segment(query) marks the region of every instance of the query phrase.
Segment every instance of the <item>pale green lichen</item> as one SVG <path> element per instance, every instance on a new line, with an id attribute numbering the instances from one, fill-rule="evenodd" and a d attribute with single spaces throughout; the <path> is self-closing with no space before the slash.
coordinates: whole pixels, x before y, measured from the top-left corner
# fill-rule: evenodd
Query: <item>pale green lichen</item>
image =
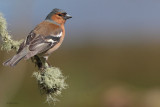
<path id="1" fill-rule="evenodd" d="M 40 67 L 38 72 L 33 72 L 33 76 L 37 79 L 40 90 L 47 95 L 47 97 L 46 101 L 49 103 L 53 102 L 58 101 L 56 97 L 56 96 L 60 95 L 62 90 L 65 89 L 66 89 L 67 85 L 65 82 L 65 78 L 66 79 L 62 74 L 61 70 L 58 68 L 49 66 L 45 60 L 43 59 L 41 59 L 37 56 L 35 57 L 33 57 L 32 60 L 38 67 L 39 62 L 35 61 L 40 59 L 40 62 L 43 65 L 41 69 Z M 19 47 L 22 42 L 22 39 L 21 41 L 17 41 L 13 40 L 12 39 L 10 35 L 7 30 L 7 23 L 5 19 L 1 13 L 0 14 L 0 35 L 2 39 L 2 44 L 1 49 L 7 51 L 14 50 L 18 51 Z"/>
<path id="2" fill-rule="evenodd" d="M 2 50 L 11 51 L 13 49 L 15 49 L 17 51 L 18 50 L 20 45 L 22 42 L 22 40 L 18 41 L 15 41 L 11 39 L 11 34 L 10 36 L 7 30 L 7 23 L 5 19 L 1 13 L 0 14 L 0 35 L 2 39 L 2 44 L 1 48 Z"/>
<path id="3" fill-rule="evenodd" d="M 44 69 L 43 70 L 43 71 L 38 72 L 34 72 L 33 75 L 37 80 L 41 91 L 42 92 L 46 94 L 47 94 L 47 99 L 46 101 L 50 103 L 50 102 L 54 102 L 57 101 L 56 96 L 61 95 L 61 91 L 64 89 L 66 89 L 67 85 L 65 82 L 65 78 L 66 79 L 62 74 L 61 70 L 59 68 L 53 67 L 48 67 Z"/>

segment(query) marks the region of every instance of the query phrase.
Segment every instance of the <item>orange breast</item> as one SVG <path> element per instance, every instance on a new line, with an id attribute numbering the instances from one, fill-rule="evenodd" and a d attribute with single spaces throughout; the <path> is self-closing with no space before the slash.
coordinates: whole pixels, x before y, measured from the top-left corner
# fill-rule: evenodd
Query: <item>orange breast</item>
<path id="1" fill-rule="evenodd" d="M 64 25 L 61 26 L 62 30 L 62 35 L 60 39 L 59 43 L 58 43 L 53 47 L 46 52 L 45 51 L 45 55 L 49 55 L 54 51 L 59 48 L 63 41 L 65 36 L 65 32 Z"/>

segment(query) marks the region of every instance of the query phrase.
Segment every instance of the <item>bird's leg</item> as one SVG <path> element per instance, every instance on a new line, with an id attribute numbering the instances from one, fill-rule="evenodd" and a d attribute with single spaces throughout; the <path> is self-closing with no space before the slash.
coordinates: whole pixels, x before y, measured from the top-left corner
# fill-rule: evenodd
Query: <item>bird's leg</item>
<path id="1" fill-rule="evenodd" d="M 36 54 L 35 56 L 31 58 L 32 62 L 34 62 L 37 67 L 38 65 L 38 67 L 40 70 L 43 69 L 43 63 L 40 58 L 40 56 L 39 58 Z"/>
<path id="2" fill-rule="evenodd" d="M 46 60 L 46 62 L 50 68 L 51 64 Z"/>
<path id="3" fill-rule="evenodd" d="M 32 63 L 33 61 L 37 67 L 38 65 L 38 69 L 41 71 L 42 71 L 46 68 L 51 66 L 50 65 L 47 60 L 49 58 L 47 57 L 40 57 L 36 55 L 30 59 L 32 59 Z"/>
<path id="4" fill-rule="evenodd" d="M 50 65 L 48 61 L 46 60 L 48 60 L 48 56 L 42 56 L 44 57 L 40 57 L 42 64 L 42 68 L 44 68 L 44 69 L 48 67 L 50 67 Z"/>
<path id="5" fill-rule="evenodd" d="M 48 56 L 43 56 L 43 57 L 45 60 L 45 62 L 49 68 L 51 66 L 49 62 L 48 61 Z"/>

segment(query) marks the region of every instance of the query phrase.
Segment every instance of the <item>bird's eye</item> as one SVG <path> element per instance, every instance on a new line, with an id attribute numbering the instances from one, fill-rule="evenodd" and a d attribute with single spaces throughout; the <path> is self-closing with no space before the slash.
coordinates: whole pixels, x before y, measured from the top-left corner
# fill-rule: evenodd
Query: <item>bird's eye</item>
<path id="1" fill-rule="evenodd" d="M 60 16 L 62 16 L 62 14 L 57 14 Z"/>

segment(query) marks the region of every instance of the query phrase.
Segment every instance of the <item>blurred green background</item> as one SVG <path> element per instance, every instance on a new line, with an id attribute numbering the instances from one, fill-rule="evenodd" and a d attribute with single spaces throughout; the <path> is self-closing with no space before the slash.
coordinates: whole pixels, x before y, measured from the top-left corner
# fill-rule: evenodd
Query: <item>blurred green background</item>
<path id="1" fill-rule="evenodd" d="M 7 20 L 9 29 L 14 39 L 18 40 L 24 38 L 34 27 L 36 25 L 41 22 L 52 9 L 57 7 L 65 10 L 74 17 L 66 22 L 66 37 L 61 47 L 49 57 L 49 62 L 56 67 L 59 67 L 67 78 L 66 81 L 70 87 L 63 91 L 61 96 L 57 97 L 60 101 L 55 104 L 54 107 L 134 107 L 160 107 L 160 35 L 160 16 L 159 12 L 160 6 L 160 1 L 146 0 L 131 1 L 123 0 L 61 0 L 57 1 L 49 0 L 46 1 L 42 0 L 29 0 L 25 1 L 17 0 L 9 1 L 11 0 L 0 0 L 0 12 L 2 12 Z M 0 107 L 47 107 L 54 106 L 45 103 L 46 96 L 41 94 L 38 88 L 36 80 L 32 77 L 32 73 L 37 70 L 34 65 L 30 60 L 26 61 L 22 61 L 15 67 L 11 68 L 2 66 L 3 62 L 12 56 L 15 52 L 9 52 L 9 53 L 0 50 Z"/>

